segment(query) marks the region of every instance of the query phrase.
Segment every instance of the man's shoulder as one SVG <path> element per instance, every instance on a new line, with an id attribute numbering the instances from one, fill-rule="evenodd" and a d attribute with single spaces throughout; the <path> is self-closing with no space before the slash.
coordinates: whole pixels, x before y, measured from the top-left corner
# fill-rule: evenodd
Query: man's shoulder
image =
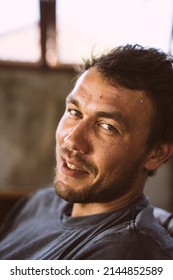
<path id="1" fill-rule="evenodd" d="M 57 208 L 61 206 L 61 205 L 64 201 L 57 195 L 54 187 L 48 187 L 37 190 L 24 198 L 23 197 L 24 202 L 22 207 L 22 211 L 27 215 L 27 213 L 30 213 L 30 216 L 33 212 L 34 213 L 34 217 L 41 214 L 44 209 L 44 213 L 46 209 L 49 211 L 53 211 L 53 209 L 57 210 Z"/>
<path id="2" fill-rule="evenodd" d="M 55 193 L 55 188 L 50 186 L 51 187 L 47 187 L 41 188 L 29 194 L 28 198 L 27 196 L 26 198 L 31 201 L 35 201 L 39 200 L 39 203 L 43 202 L 47 202 L 48 203 L 56 198 L 57 200 L 56 191 Z"/>
<path id="3" fill-rule="evenodd" d="M 128 232 L 120 233 L 118 238 L 114 235 L 104 238 L 98 242 L 92 244 L 88 251 L 88 255 L 85 259 L 109 259 L 116 260 L 120 259 L 125 260 L 129 260 L 138 259 L 136 260 L 145 259 L 151 259 L 155 260 L 168 259 L 173 259 L 173 255 L 169 252 L 163 248 L 156 242 L 147 235 L 142 233 L 138 233 L 134 232 Z"/>
<path id="4" fill-rule="evenodd" d="M 44 197 L 50 198 L 54 196 L 55 194 L 55 188 L 51 186 L 47 187 L 46 187 L 38 189 L 35 191 L 31 193 L 30 192 L 30 196 L 35 198 Z"/>
<path id="5" fill-rule="evenodd" d="M 19 224 L 25 222 L 25 223 L 37 218 L 37 217 L 41 218 L 42 217 L 51 216 L 52 213 L 56 211 L 58 207 L 61 207 L 61 199 L 57 196 L 54 188 L 52 187 L 46 187 L 33 192 L 23 197 L 16 203 L 7 217 L 4 224 L 6 225 L 10 224 L 10 226 Z"/>
<path id="6" fill-rule="evenodd" d="M 158 223 L 157 219 L 153 216 L 153 206 L 147 206 L 137 213 L 137 215 L 131 215 L 131 218 L 120 224 L 108 228 L 101 232 L 96 236 L 92 240 L 86 250 L 82 251 L 80 257 L 78 254 L 77 258 L 88 259 L 157 259 L 173 259 L 173 239 L 162 226 Z"/>

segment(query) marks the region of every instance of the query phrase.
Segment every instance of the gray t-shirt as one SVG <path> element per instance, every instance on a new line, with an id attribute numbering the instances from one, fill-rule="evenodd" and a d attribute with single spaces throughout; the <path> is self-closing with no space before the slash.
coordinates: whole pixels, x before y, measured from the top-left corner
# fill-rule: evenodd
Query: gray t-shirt
<path id="1" fill-rule="evenodd" d="M 101 214 L 91 215 L 79 217 L 70 217 L 72 205 L 57 196 L 55 192 L 54 188 L 46 188 L 39 191 L 20 201 L 15 207 L 7 219 L 0 231 L 0 259 L 5 259 L 25 260 L 29 259 L 52 260 L 58 259 L 63 260 L 112 260 L 151 259 L 160 260 L 173 259 L 173 239 L 168 235 L 166 231 L 157 221 L 153 215 L 153 208 L 149 203 L 147 199 L 143 194 L 137 202 L 128 207 L 115 212 L 114 211 Z"/>

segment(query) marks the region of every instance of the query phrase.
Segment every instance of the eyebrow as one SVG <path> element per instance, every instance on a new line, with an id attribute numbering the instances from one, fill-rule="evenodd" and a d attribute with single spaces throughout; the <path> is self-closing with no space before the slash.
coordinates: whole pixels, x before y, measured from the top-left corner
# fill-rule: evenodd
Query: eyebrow
<path id="1" fill-rule="evenodd" d="M 96 116 L 105 118 L 110 119 L 112 119 L 119 122 L 121 124 L 127 129 L 128 127 L 128 121 L 123 115 L 121 112 L 109 112 L 101 111 L 97 111 L 96 114 Z M 66 103 L 71 103 L 75 105 L 76 107 L 80 107 L 80 102 L 71 96 L 69 95 L 66 99 Z"/>
<path id="2" fill-rule="evenodd" d="M 71 103 L 77 106 L 78 107 L 80 107 L 80 103 L 75 99 L 71 96 L 69 96 L 71 95 L 67 96 L 66 100 L 66 104 L 69 103 Z"/>
<path id="3" fill-rule="evenodd" d="M 102 117 L 110 119 L 112 119 L 119 122 L 120 123 L 127 129 L 128 127 L 128 123 L 127 119 L 123 116 L 121 112 L 106 112 L 98 111 L 97 114 L 98 117 Z"/>

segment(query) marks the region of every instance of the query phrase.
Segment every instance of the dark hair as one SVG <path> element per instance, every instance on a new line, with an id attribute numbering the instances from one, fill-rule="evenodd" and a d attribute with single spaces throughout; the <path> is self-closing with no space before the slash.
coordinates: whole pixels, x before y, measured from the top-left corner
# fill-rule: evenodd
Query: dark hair
<path id="1" fill-rule="evenodd" d="M 154 112 L 151 122 L 150 134 L 148 140 L 147 145 L 150 146 L 157 142 L 164 143 L 173 143 L 173 69 L 172 65 L 173 59 L 171 55 L 167 54 L 160 50 L 153 48 L 145 48 L 139 45 L 127 45 L 118 47 L 98 57 L 93 57 L 89 60 L 85 61 L 85 71 L 91 67 L 96 67 L 101 74 L 111 85 L 124 87 L 133 90 L 139 90 L 144 91 L 153 104 Z"/>

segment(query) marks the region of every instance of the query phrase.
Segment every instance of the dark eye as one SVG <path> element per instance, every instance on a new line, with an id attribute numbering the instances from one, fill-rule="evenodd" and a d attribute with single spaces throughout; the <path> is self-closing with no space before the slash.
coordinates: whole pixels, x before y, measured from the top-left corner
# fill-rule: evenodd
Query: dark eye
<path id="1" fill-rule="evenodd" d="M 71 114 L 70 115 L 77 117 L 81 117 L 81 112 L 75 109 L 70 109 L 67 111 Z"/>
<path id="2" fill-rule="evenodd" d="M 103 128 L 109 131 L 115 133 L 119 131 L 113 126 L 113 125 L 105 123 L 101 123 L 103 124 L 100 124 Z"/>

